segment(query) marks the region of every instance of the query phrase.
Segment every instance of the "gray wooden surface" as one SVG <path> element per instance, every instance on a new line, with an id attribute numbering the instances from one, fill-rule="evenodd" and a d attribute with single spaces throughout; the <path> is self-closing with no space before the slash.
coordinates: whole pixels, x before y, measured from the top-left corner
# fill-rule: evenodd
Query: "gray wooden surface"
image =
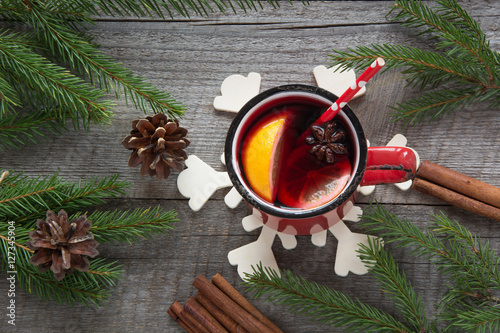
<path id="1" fill-rule="evenodd" d="M 391 2 L 366 1 L 362 2 L 314 2 L 308 6 L 283 4 L 277 11 L 267 7 L 260 12 L 219 14 L 166 21 L 108 18 L 99 20 L 90 30 L 103 51 L 170 93 L 189 108 L 182 123 L 188 130 L 192 143 L 187 152 L 198 156 L 217 170 L 225 170 L 220 161 L 226 131 L 234 115 L 213 110 L 212 101 L 220 92 L 220 84 L 228 75 L 255 72 L 262 74 L 262 90 L 278 85 L 293 83 L 314 84 L 312 69 L 318 65 L 328 65 L 327 56 L 332 48 L 340 49 L 373 43 L 397 43 L 427 48 L 425 41 L 411 36 L 411 31 L 386 20 L 385 15 Z M 163 182 L 140 176 L 138 170 L 127 167 L 128 151 L 122 147 L 121 140 L 129 132 L 131 121 L 141 115 L 140 111 L 119 101 L 112 125 L 103 129 L 94 127 L 88 135 L 71 132 L 37 145 L 0 153 L 0 167 L 25 172 L 32 175 L 60 173 L 66 180 L 76 180 L 90 176 L 108 176 L 117 172 L 133 185 L 126 197 L 110 201 L 106 208 L 126 209 L 159 205 L 179 212 L 180 221 L 169 235 L 131 245 L 100 245 L 101 256 L 120 261 L 124 266 L 125 272 L 107 305 L 100 309 L 67 306 L 43 302 L 36 297 L 22 292 L 16 295 L 17 316 L 16 328 L 6 327 L 4 311 L 0 330 L 17 331 L 125 332 L 182 331 L 165 313 L 172 302 L 178 299 L 182 303 L 196 292 L 190 283 L 200 274 L 210 277 L 218 272 L 244 293 L 235 269 L 226 260 L 227 252 L 255 240 L 259 231 L 245 233 L 239 221 L 249 213 L 244 205 L 233 210 L 226 207 L 222 199 L 227 190 L 219 191 L 200 212 L 192 212 L 176 187 L 176 173 Z M 419 93 L 405 87 L 399 70 L 377 75 L 369 84 L 367 94 L 351 104 L 361 121 L 371 145 L 385 145 L 396 133 L 402 133 L 422 157 L 500 187 L 498 166 L 500 162 L 500 112 L 481 105 L 470 107 L 434 123 L 404 129 L 389 120 L 389 106 Z M 332 272 L 337 241 L 330 235 L 324 248 L 313 247 L 308 236 L 300 236 L 295 250 L 284 250 L 277 240 L 273 247 L 279 265 L 307 278 L 338 290 L 391 313 L 395 308 L 389 298 L 377 288 L 369 275 L 338 277 Z M 360 207 L 367 207 L 367 203 L 376 200 L 389 210 L 423 228 L 427 225 L 431 215 L 440 211 L 464 224 L 500 251 L 500 223 L 465 212 L 415 192 L 401 192 L 393 186 L 379 186 L 373 195 L 360 198 Z M 395 250 L 394 255 L 423 299 L 429 314 L 435 313 L 437 300 L 446 290 L 444 277 L 438 274 L 428 262 L 416 259 L 403 250 Z M 284 308 L 255 299 L 255 305 L 286 332 L 342 332 L 302 317 L 289 315 Z M 494 48 L 500 49 L 500 2 L 493 0 L 461 1 L 486 32 Z M 0 278 L 0 299 L 4 299 L 8 284 L 2 272 Z M 354 223 L 348 223 L 351 230 L 361 231 Z"/>

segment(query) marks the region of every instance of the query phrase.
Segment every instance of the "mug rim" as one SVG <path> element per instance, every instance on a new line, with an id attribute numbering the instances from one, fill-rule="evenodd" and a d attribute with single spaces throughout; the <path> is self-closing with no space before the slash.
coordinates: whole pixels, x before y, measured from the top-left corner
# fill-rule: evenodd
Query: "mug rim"
<path id="1" fill-rule="evenodd" d="M 367 157 L 367 144 L 363 129 L 357 117 L 349 106 L 345 105 L 341 110 L 351 122 L 358 140 L 359 148 L 359 161 L 354 175 L 351 175 L 352 179 L 344 190 L 337 197 L 326 203 L 318 207 L 306 209 L 282 210 L 270 203 L 264 204 L 257 200 L 257 195 L 253 193 L 249 187 L 242 183 L 235 168 L 233 161 L 238 156 L 233 156 L 233 143 L 237 129 L 247 113 L 255 107 L 259 103 L 275 94 L 285 92 L 302 92 L 309 93 L 320 96 L 327 99 L 333 103 L 339 97 L 329 91 L 319 87 L 301 84 L 291 84 L 278 86 L 261 92 L 246 103 L 235 116 L 228 130 L 225 143 L 225 159 L 228 175 L 233 185 L 241 196 L 252 206 L 261 211 L 270 215 L 284 218 L 299 219 L 308 218 L 322 215 L 335 209 L 341 205 L 354 194 L 361 181 L 365 170 Z"/>

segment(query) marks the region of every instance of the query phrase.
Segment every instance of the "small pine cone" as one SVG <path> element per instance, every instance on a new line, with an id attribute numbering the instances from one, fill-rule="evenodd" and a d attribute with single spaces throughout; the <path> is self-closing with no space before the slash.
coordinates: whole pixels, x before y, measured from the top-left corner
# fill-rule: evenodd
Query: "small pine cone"
<path id="1" fill-rule="evenodd" d="M 188 158 L 184 150 L 191 142 L 184 137 L 187 135 L 187 129 L 180 127 L 177 120 L 173 121 L 167 118 L 166 114 L 157 114 L 143 119 L 137 119 L 132 122 L 132 132 L 122 142 L 124 147 L 133 151 L 129 158 L 128 166 L 132 167 L 136 167 L 141 164 L 140 172 L 143 176 L 149 174 L 152 178 L 155 174 L 158 180 L 165 179 L 170 175 L 170 169 L 177 171 L 183 171 L 183 161 Z"/>
<path id="2" fill-rule="evenodd" d="M 39 267 L 40 272 L 44 272 L 51 268 L 55 278 L 60 281 L 64 278 L 66 273 L 70 273 L 75 269 L 82 271 L 87 271 L 89 267 L 89 262 L 86 256 L 93 258 L 99 254 L 96 248 L 98 244 L 94 239 L 94 235 L 88 232 L 92 224 L 85 216 L 81 216 L 69 222 L 67 213 L 62 209 L 57 215 L 52 211 L 48 210 L 46 214 L 46 220 L 37 219 L 37 230 L 34 230 L 29 233 L 30 241 L 28 241 L 27 246 L 32 249 L 38 251 L 30 258 L 29 262 L 34 265 Z"/>

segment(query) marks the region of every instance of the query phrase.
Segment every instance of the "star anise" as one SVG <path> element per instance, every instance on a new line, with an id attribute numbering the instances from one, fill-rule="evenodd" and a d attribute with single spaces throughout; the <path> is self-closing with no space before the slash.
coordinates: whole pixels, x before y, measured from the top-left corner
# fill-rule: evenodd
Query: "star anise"
<path id="1" fill-rule="evenodd" d="M 305 142 L 313 147 L 308 152 L 314 155 L 318 161 L 323 161 L 330 165 L 336 162 L 336 155 L 348 155 L 348 146 L 346 140 L 347 133 L 343 126 L 337 121 L 332 120 L 327 122 L 321 126 L 313 125 L 310 128 L 313 136 L 306 137 Z"/>

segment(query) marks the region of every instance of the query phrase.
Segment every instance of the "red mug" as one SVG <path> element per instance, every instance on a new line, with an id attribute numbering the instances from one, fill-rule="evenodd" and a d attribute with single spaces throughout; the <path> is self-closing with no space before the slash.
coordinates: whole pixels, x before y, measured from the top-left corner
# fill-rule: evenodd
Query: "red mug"
<path id="1" fill-rule="evenodd" d="M 330 92 L 318 87 L 303 85 L 286 85 L 273 88 L 257 95 L 244 105 L 233 120 L 227 134 L 225 146 L 225 157 L 228 174 L 231 181 L 236 189 L 251 207 L 254 214 L 267 226 L 276 231 L 293 235 L 309 235 L 328 229 L 344 218 L 344 207 L 355 202 L 360 186 L 405 182 L 414 177 L 418 166 L 418 157 L 412 149 L 404 147 L 367 147 L 367 142 L 360 122 L 348 105 L 344 106 L 337 116 L 344 125 L 349 139 L 350 157 L 352 167 L 350 175 L 346 185 L 338 195 L 326 203 L 310 209 L 299 209 L 276 205 L 265 200 L 253 191 L 244 174 L 240 157 L 240 152 L 247 133 L 254 124 L 265 115 L 274 112 L 285 109 L 290 110 L 294 104 L 310 105 L 312 110 L 326 110 L 338 97 Z M 315 120 L 321 114 L 311 114 L 310 119 Z"/>

